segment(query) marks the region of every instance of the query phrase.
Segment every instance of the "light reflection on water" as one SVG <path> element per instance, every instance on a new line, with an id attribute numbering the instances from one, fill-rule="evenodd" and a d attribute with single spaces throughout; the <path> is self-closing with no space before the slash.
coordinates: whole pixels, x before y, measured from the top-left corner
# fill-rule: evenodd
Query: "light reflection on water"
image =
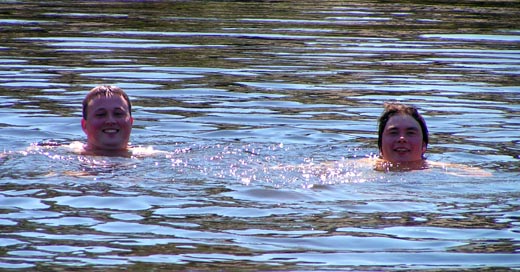
<path id="1" fill-rule="evenodd" d="M 397 4 L 323 1 L 318 8 L 312 1 L 302 1 L 297 7 L 288 2 L 206 2 L 203 8 L 197 1 L 141 3 L 106 2 L 96 7 L 60 3 L 2 3 L 13 12 L 0 20 L 6 38 L 0 49 L 0 214 L 0 268 L 118 267 L 138 269 L 142 264 L 159 269 L 218 269 L 291 270 L 328 269 L 519 268 L 518 253 L 519 214 L 518 79 L 520 56 L 516 14 L 516 3 L 454 6 L 406 2 Z M 120 158 L 78 156 L 61 147 L 34 145 L 43 142 L 67 143 L 85 139 L 79 123 L 81 101 L 87 90 L 98 84 L 116 84 L 128 92 L 134 104 L 133 145 L 151 146 L 163 152 L 148 157 Z M 431 130 L 429 161 L 458 164 L 414 172 L 379 173 L 364 159 L 375 154 L 377 118 L 386 100 L 402 101 L 419 106 Z M 474 167 L 493 176 L 479 176 L 479 172 Z"/>

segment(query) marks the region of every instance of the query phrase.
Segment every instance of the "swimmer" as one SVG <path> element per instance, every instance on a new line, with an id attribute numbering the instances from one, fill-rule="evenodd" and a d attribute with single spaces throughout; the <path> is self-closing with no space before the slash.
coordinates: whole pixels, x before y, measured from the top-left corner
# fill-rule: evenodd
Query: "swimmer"
<path id="1" fill-rule="evenodd" d="M 429 141 L 428 129 L 424 119 L 415 107 L 397 103 L 385 103 L 383 113 L 379 119 L 378 140 L 378 146 L 380 154 L 376 160 L 374 169 L 378 171 L 406 171 L 439 168 L 443 169 L 445 173 L 458 176 L 478 176 L 480 177 L 491 176 L 491 173 L 476 167 L 467 166 L 456 164 L 427 161 L 425 157 Z"/>
<path id="2" fill-rule="evenodd" d="M 64 147 L 70 151 L 78 154 L 85 155 L 121 157 L 144 157 L 161 154 L 166 154 L 166 152 L 155 150 L 151 146 L 147 147 L 136 147 L 129 144 L 130 136 L 134 119 L 133 118 L 131 112 L 132 105 L 128 96 L 122 89 L 116 86 L 101 85 L 91 89 L 82 102 L 82 113 L 81 126 L 83 131 L 87 137 L 87 143 L 75 141 L 67 145 L 52 141 L 39 143 L 30 147 L 28 151 L 32 151 L 44 148 Z"/>
<path id="3" fill-rule="evenodd" d="M 396 103 L 385 103 L 384 111 L 379 119 L 378 142 L 379 156 L 341 161 L 327 161 L 315 163 L 307 163 L 295 165 L 281 165 L 270 168 L 272 170 L 301 173 L 305 177 L 315 176 L 326 182 L 338 180 L 348 180 L 356 182 L 371 180 L 373 170 L 384 172 L 400 172 L 416 170 L 427 170 L 450 175 L 464 177 L 488 177 L 492 175 L 490 172 L 476 167 L 450 163 L 427 161 L 425 157 L 429 141 L 428 129 L 424 119 L 415 107 Z"/>
<path id="4" fill-rule="evenodd" d="M 74 143 L 70 146 L 80 153 L 86 155 L 117 156 L 128 156 L 131 154 L 129 150 L 129 141 L 132 128 L 133 120 L 131 113 L 131 103 L 129 97 L 121 88 L 114 86 L 97 86 L 87 94 L 82 103 L 82 114 L 81 127 L 87 137 L 87 142 L 80 147 Z"/>
<path id="5" fill-rule="evenodd" d="M 424 119 L 415 107 L 396 103 L 385 103 L 383 113 L 379 119 L 378 142 L 378 147 L 380 154 L 379 158 L 376 162 L 375 169 L 381 171 L 418 170 L 427 168 L 426 160 L 424 155 L 427 149 L 429 139 L 427 126 Z"/>

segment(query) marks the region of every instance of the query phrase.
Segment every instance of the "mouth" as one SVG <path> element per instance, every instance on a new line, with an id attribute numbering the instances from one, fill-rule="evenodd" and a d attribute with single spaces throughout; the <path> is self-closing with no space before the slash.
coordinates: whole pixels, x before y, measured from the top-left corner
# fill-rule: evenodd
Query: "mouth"
<path id="1" fill-rule="evenodd" d="M 107 128 L 109 129 L 103 129 L 102 131 L 105 133 L 110 134 L 114 134 L 119 132 L 119 129 L 111 128 Z"/>
<path id="2" fill-rule="evenodd" d="M 394 151 L 400 153 L 404 153 L 409 152 L 409 149 L 407 148 L 401 147 L 397 147 L 399 148 L 395 148 Z"/>

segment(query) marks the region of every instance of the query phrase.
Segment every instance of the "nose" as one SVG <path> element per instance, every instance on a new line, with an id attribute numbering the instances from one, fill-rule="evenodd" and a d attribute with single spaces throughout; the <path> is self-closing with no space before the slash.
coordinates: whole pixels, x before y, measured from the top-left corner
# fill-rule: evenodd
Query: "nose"
<path id="1" fill-rule="evenodd" d="M 116 123 L 114 116 L 112 114 L 108 114 L 108 118 L 106 119 L 106 123 L 112 124 Z"/>
<path id="2" fill-rule="evenodd" d="M 402 143 L 407 142 L 406 137 L 403 135 L 401 135 L 398 140 L 399 143 Z"/>

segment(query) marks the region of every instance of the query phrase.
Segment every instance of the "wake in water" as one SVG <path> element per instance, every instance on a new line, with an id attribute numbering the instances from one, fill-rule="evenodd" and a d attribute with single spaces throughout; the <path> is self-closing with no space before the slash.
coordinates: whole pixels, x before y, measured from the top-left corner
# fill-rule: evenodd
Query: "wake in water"
<path id="1" fill-rule="evenodd" d="M 451 180 L 455 177 L 486 177 L 492 174 L 477 167 L 428 161 L 428 169 L 405 172 L 387 172 L 374 170 L 377 160 L 369 150 L 357 148 L 340 148 L 333 146 L 323 146 L 256 144 L 175 144 L 161 151 L 151 147 L 143 148 L 136 148 L 134 155 L 127 157 L 110 157 L 81 155 L 74 152 L 74 147 L 77 143 L 70 144 L 34 145 L 23 152 L 3 152 L 0 157 L 0 165 L 3 179 L 18 180 L 23 177 L 27 178 L 58 181 L 63 180 L 101 181 L 113 183 L 132 184 L 155 182 L 163 183 L 183 181 L 201 181 L 266 186 L 278 188 L 313 188 L 317 186 L 352 183 L 399 180 L 411 176 L 432 181 Z"/>

